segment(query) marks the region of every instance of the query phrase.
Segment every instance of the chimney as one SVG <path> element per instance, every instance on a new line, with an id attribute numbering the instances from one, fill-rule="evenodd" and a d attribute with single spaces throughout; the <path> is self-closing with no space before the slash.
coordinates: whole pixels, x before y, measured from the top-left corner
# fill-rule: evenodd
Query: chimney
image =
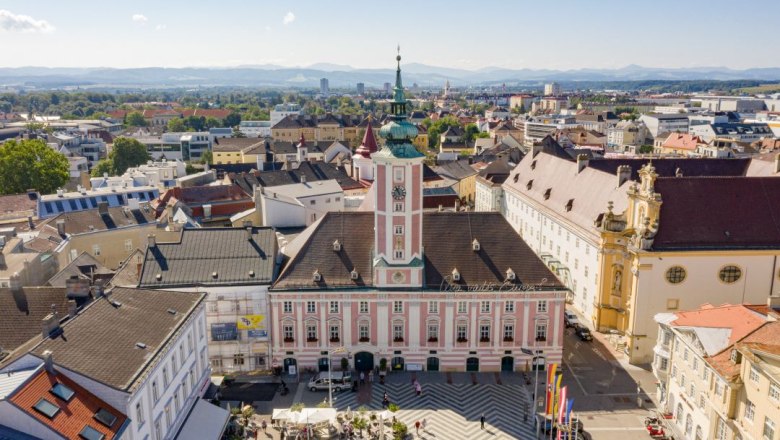
<path id="1" fill-rule="evenodd" d="M 438 212 L 442 212 L 443 210 L 443 206 L 440 204 L 438 207 Z"/>
<path id="2" fill-rule="evenodd" d="M 622 186 L 625 182 L 629 180 L 631 176 L 631 167 L 628 165 L 622 165 L 617 168 L 618 187 Z"/>
<path id="3" fill-rule="evenodd" d="M 64 196 L 64 190 L 62 189 L 57 189 L 57 196 L 61 198 Z"/>
<path id="4" fill-rule="evenodd" d="M 64 236 L 65 234 L 65 220 L 63 219 L 58 219 L 56 222 L 57 231 L 60 236 Z"/>
<path id="5" fill-rule="evenodd" d="M 153 234 L 149 234 L 147 237 L 148 243 L 148 247 L 152 248 L 156 246 L 156 236 Z"/>
<path id="6" fill-rule="evenodd" d="M 101 215 L 108 215 L 108 202 L 104 202 L 100 201 L 102 202 L 98 202 L 98 213 Z"/>
<path id="7" fill-rule="evenodd" d="M 9 284 L 10 289 L 12 293 L 21 293 L 22 289 L 22 283 L 21 278 L 18 272 L 14 272 L 14 274 L 10 277 Z"/>
<path id="8" fill-rule="evenodd" d="M 32 216 L 28 216 L 27 218 L 28 226 L 30 230 L 34 230 L 35 229 L 35 225 L 33 221 L 33 217 Z"/>
<path id="9" fill-rule="evenodd" d="M 583 154 L 579 154 L 577 157 L 577 164 L 578 170 L 577 172 L 579 173 L 588 166 L 589 160 L 587 155 Z"/>
<path id="10" fill-rule="evenodd" d="M 677 167 L 675 171 L 675 177 L 683 177 L 683 173 L 681 169 L 681 168 Z"/>
<path id="11" fill-rule="evenodd" d="M 73 318 L 76 316 L 77 312 L 77 304 L 75 300 L 69 300 L 68 303 L 68 316 L 69 318 Z"/>
<path id="12" fill-rule="evenodd" d="M 7 265 L 5 257 L 5 255 L 2 251 L 2 249 L 0 249 L 0 269 L 7 269 Z"/>
<path id="13" fill-rule="evenodd" d="M 58 315 L 56 311 L 56 306 L 52 305 L 53 311 L 49 314 L 44 317 L 42 321 L 42 336 L 44 339 L 55 333 L 59 330 L 59 319 Z"/>
<path id="14" fill-rule="evenodd" d="M 300 183 L 306 183 L 306 176 L 303 174 L 301 174 L 300 179 Z"/>
<path id="15" fill-rule="evenodd" d="M 43 352 L 44 367 L 47 372 L 51 374 L 55 374 L 54 368 L 53 365 L 53 358 L 51 350 L 47 350 Z"/>
<path id="16" fill-rule="evenodd" d="M 454 207 L 456 212 L 460 211 L 460 199 L 457 199 L 456 198 Z"/>
<path id="17" fill-rule="evenodd" d="M 251 225 L 246 227 L 245 228 L 247 241 L 252 241 L 252 237 L 253 229 Z"/>

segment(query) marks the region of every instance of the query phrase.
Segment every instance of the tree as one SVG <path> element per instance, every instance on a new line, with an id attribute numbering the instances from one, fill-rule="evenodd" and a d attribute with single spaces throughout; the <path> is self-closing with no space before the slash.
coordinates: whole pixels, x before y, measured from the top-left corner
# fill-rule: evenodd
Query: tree
<path id="1" fill-rule="evenodd" d="M 205 121 L 205 128 L 210 129 L 210 128 L 214 128 L 222 126 L 222 122 L 219 120 L 213 117 L 207 117 Z"/>
<path id="2" fill-rule="evenodd" d="M 185 123 L 188 128 L 194 131 L 203 131 L 205 124 L 205 117 L 198 117 L 193 115 L 186 118 Z"/>
<path id="3" fill-rule="evenodd" d="M 113 148 L 109 156 L 112 163 L 112 175 L 121 175 L 130 167 L 135 167 L 145 163 L 151 159 L 146 147 L 136 139 L 121 137 L 114 140 Z"/>
<path id="4" fill-rule="evenodd" d="M 108 159 L 103 159 L 98 162 L 92 169 L 91 175 L 94 177 L 100 177 L 106 174 L 112 174 L 112 161 Z"/>
<path id="5" fill-rule="evenodd" d="M 472 142 L 476 137 L 478 133 L 479 135 L 479 130 L 476 124 L 472 123 L 465 125 L 464 136 L 466 142 Z"/>
<path id="6" fill-rule="evenodd" d="M 41 139 L 16 141 L 12 140 L 0 145 L 0 194 L 14 194 L 23 192 L 33 187 L 43 194 L 50 193 L 67 183 L 69 176 L 69 162 L 65 156 L 49 147 Z"/>
<path id="7" fill-rule="evenodd" d="M 127 113 L 125 122 L 127 126 L 138 127 L 142 127 L 147 126 L 147 122 L 141 113 L 137 111 Z"/>
<path id="8" fill-rule="evenodd" d="M 233 127 L 239 125 L 241 121 L 241 116 L 240 114 L 236 112 L 232 112 L 225 118 L 223 122 L 225 127 Z"/>
<path id="9" fill-rule="evenodd" d="M 246 136 L 239 128 L 238 126 L 234 127 L 233 128 L 232 133 L 232 137 L 235 138 L 245 138 Z"/>
<path id="10" fill-rule="evenodd" d="M 206 150 L 201 156 L 201 162 L 204 164 L 208 164 L 213 163 L 213 154 L 211 150 Z"/>
<path id="11" fill-rule="evenodd" d="M 174 118 L 169 120 L 167 124 L 167 128 L 168 132 L 182 132 L 186 131 L 186 127 L 185 122 L 182 118 Z"/>

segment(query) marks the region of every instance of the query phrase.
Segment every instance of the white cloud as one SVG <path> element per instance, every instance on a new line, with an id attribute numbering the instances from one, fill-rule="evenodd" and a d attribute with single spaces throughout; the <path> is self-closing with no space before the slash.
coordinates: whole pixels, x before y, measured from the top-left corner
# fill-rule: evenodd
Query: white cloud
<path id="1" fill-rule="evenodd" d="M 148 20 L 148 19 L 145 15 L 141 14 L 135 14 L 131 16 L 132 21 L 142 24 L 145 24 Z"/>
<path id="2" fill-rule="evenodd" d="M 55 28 L 45 20 L 36 20 L 30 16 L 22 15 L 17 15 L 7 10 L 0 9 L 0 30 L 12 32 L 26 32 L 24 33 L 41 32 L 43 33 L 55 31 Z"/>
<path id="3" fill-rule="evenodd" d="M 292 23 L 295 19 L 295 15 L 291 12 L 287 12 L 283 18 L 283 24 L 286 25 Z"/>
<path id="4" fill-rule="evenodd" d="M 155 30 L 159 31 L 167 29 L 167 25 L 163 24 L 158 24 L 157 26 L 156 24 Z"/>

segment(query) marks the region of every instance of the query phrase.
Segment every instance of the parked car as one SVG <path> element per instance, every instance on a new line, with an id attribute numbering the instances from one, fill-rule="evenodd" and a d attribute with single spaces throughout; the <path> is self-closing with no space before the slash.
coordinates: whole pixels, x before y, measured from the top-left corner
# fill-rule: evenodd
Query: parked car
<path id="1" fill-rule="evenodd" d="M 352 378 L 350 373 L 340 372 L 331 372 L 329 381 L 329 372 L 320 372 L 309 381 L 307 387 L 312 391 L 320 391 L 329 389 L 330 380 L 332 380 L 332 390 L 336 391 L 349 390 L 352 386 Z"/>
<path id="2" fill-rule="evenodd" d="M 593 336 L 591 332 L 588 328 L 583 326 L 580 326 L 576 329 L 575 334 L 583 341 L 591 341 L 593 340 Z"/>
<path id="3" fill-rule="evenodd" d="M 579 322 L 577 316 L 572 312 L 568 311 L 564 311 L 564 320 L 566 328 L 570 327 L 574 327 L 576 328 L 579 324 Z"/>

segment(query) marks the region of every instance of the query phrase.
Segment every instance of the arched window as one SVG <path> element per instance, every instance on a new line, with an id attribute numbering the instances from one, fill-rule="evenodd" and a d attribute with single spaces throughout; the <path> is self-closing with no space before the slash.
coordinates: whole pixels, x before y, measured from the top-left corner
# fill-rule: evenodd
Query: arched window
<path id="1" fill-rule="evenodd" d="M 703 440 L 703 435 L 701 426 L 697 426 L 696 428 L 695 435 L 695 440 Z"/>
<path id="2" fill-rule="evenodd" d="M 682 404 L 678 403 L 676 411 L 675 416 L 676 419 L 678 424 L 682 425 L 683 417 L 683 411 Z"/>
<path id="3" fill-rule="evenodd" d="M 692 417 L 689 413 L 686 417 L 685 430 L 686 436 L 690 436 L 692 432 Z"/>

